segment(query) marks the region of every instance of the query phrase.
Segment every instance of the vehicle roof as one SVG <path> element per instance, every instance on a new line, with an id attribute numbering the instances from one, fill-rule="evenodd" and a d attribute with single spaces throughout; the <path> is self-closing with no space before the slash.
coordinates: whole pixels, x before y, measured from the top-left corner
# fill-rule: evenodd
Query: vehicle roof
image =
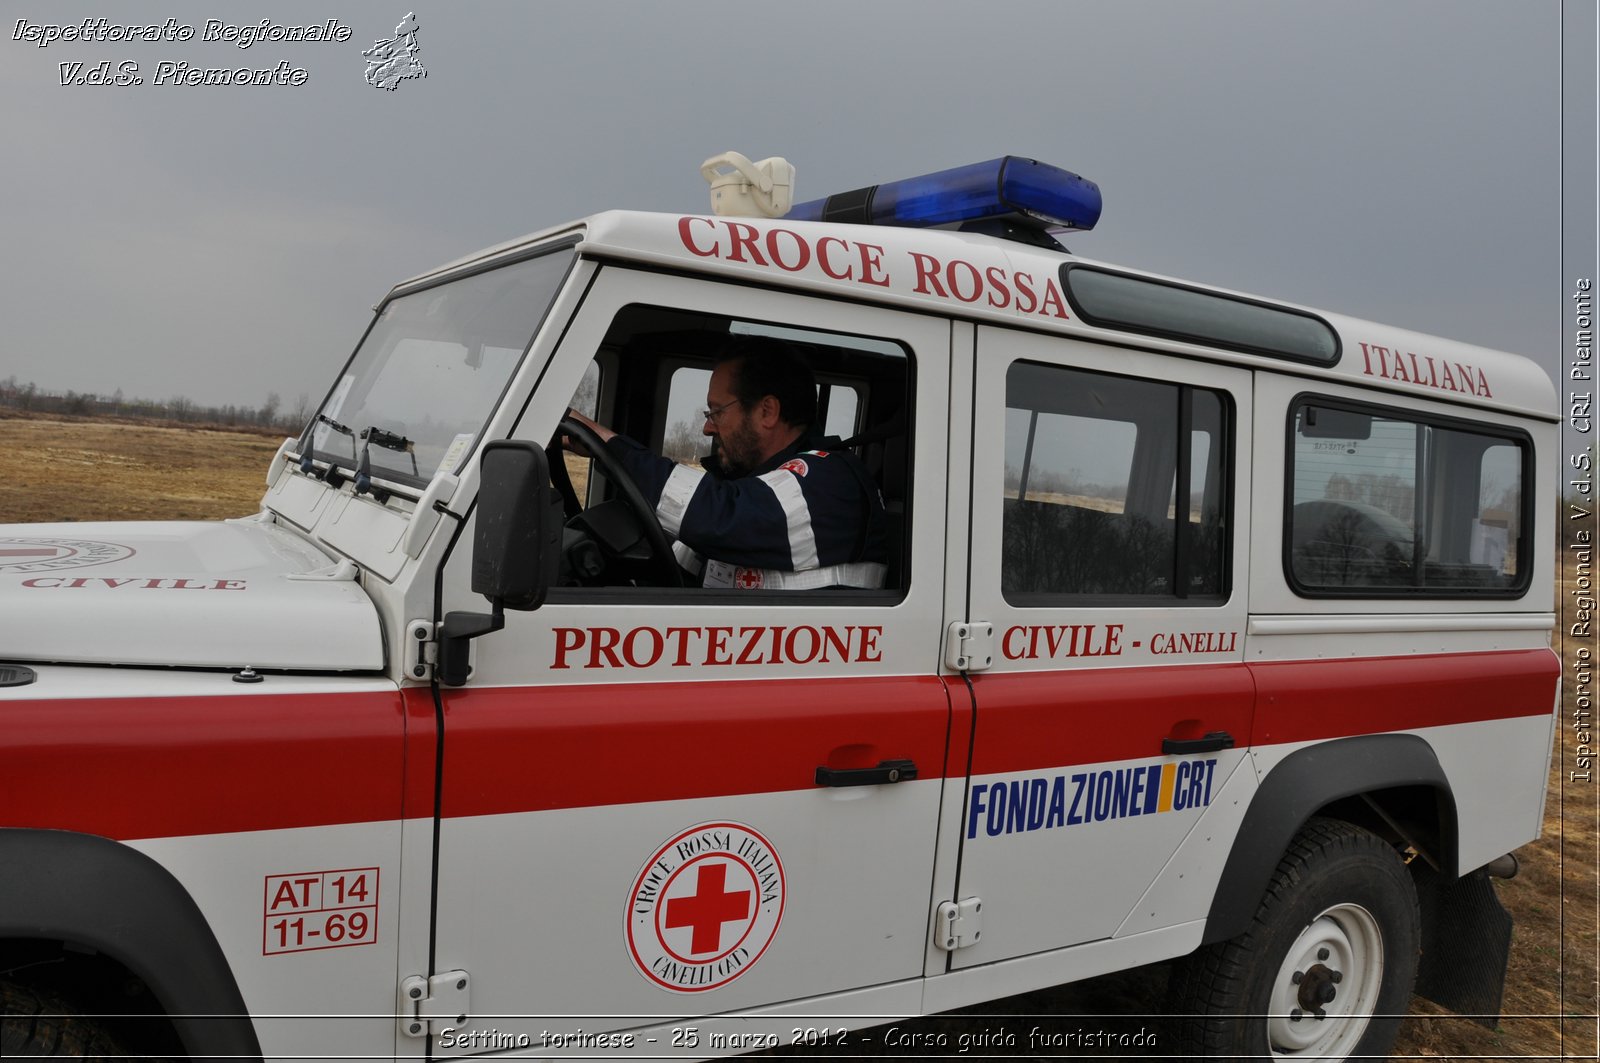
<path id="1" fill-rule="evenodd" d="M 1466 404 L 1552 421 L 1559 420 L 1555 387 L 1546 372 L 1526 357 L 1301 305 L 1107 263 L 1000 237 L 946 230 L 622 211 L 610 211 L 493 246 L 401 283 L 395 292 L 437 281 L 561 240 L 575 241 L 580 255 L 668 268 L 1038 330 L 1355 385 L 1408 397 Z M 1342 351 L 1336 364 L 1324 366 L 1094 325 L 1083 320 L 1063 296 L 1059 269 L 1069 262 L 1309 313 L 1325 321 L 1337 333 Z"/>

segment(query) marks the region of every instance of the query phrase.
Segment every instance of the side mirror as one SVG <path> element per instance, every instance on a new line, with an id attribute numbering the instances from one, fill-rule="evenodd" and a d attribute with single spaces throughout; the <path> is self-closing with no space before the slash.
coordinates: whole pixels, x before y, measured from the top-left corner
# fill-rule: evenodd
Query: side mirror
<path id="1" fill-rule="evenodd" d="M 557 578 L 563 522 L 561 503 L 551 487 L 545 450 L 528 441 L 498 440 L 487 443 L 480 460 L 480 477 L 471 574 L 472 590 L 511 610 L 534 610 L 541 605 L 551 583 Z"/>
<path id="2" fill-rule="evenodd" d="M 467 681 L 470 640 L 504 627 L 503 609 L 530 610 L 540 607 L 559 570 L 563 514 L 560 500 L 551 488 L 545 450 L 528 441 L 498 440 L 487 443 L 480 459 L 480 487 L 477 502 L 471 571 L 471 590 L 488 598 L 494 610 L 489 614 L 453 610 L 444 617 L 439 646 L 438 675 L 441 684 L 458 687 Z"/>

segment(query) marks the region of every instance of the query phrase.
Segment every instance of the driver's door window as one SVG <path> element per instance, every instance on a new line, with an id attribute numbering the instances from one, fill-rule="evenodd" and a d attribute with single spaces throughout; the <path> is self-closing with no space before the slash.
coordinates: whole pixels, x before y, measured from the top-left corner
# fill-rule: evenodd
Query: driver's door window
<path id="1" fill-rule="evenodd" d="M 887 507 L 891 562 L 886 589 L 904 588 L 909 422 L 907 412 L 912 362 L 903 343 L 806 327 L 701 314 L 676 308 L 636 305 L 619 312 L 572 395 L 570 406 L 679 464 L 698 469 L 711 450 L 704 419 L 710 379 L 720 350 L 731 340 L 753 335 L 781 338 L 801 354 L 817 379 L 817 433 L 833 447 L 847 440 Z M 628 487 L 609 482 L 606 463 L 568 453 L 563 460 L 580 508 L 569 502 L 561 584 L 555 596 L 599 588 L 658 588 L 670 586 L 646 521 L 619 500 Z M 682 576 L 692 590 L 700 590 L 700 577 L 692 563 Z M 689 556 L 681 545 L 668 544 L 682 558 Z M 559 490 L 561 469 L 552 469 Z"/>

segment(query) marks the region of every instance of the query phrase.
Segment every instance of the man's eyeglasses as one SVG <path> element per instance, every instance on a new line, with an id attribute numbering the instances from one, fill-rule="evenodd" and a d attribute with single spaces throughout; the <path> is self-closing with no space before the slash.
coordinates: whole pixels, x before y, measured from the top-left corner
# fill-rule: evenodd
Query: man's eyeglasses
<path id="1" fill-rule="evenodd" d="M 715 407 L 705 408 L 702 412 L 704 421 L 714 424 L 716 424 L 721 415 L 729 408 L 737 404 L 738 400 L 736 399 Z"/>

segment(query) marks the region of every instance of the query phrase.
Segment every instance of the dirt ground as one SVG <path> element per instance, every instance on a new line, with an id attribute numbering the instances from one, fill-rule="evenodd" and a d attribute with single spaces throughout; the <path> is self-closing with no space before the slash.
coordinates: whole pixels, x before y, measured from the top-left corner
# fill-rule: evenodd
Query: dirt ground
<path id="1" fill-rule="evenodd" d="M 1600 816 L 1600 781 L 1570 780 L 1577 749 L 1571 723 L 1576 695 L 1568 668 L 1565 711 L 1557 731 L 1542 838 L 1519 851 L 1521 874 L 1498 885 L 1500 896 L 1517 921 L 1502 1019 L 1492 1030 L 1418 1000 L 1404 1024 L 1394 1053 L 1395 1059 L 1597 1059 L 1597 909 L 1600 905 L 1596 837 Z M 282 438 L 239 432 L 90 421 L 73 422 L 0 417 L 0 523 L 144 519 L 202 519 L 245 515 L 256 511 L 267 465 Z M 1048 1031 L 1158 1029 L 1165 970 L 1156 966 L 984 1005 L 965 1017 L 924 1020 L 901 1028 L 947 1033 L 949 1047 L 916 1053 L 957 1055 L 960 1032 L 1014 1033 L 1022 1045 L 976 1044 L 964 1054 L 1024 1058 L 1036 1055 L 1025 1047 L 1029 1030 L 1041 1022 Z M 1151 1059 L 1164 1057 L 1160 1036 L 1154 1046 L 1130 1049 L 1057 1047 L 1037 1055 Z M 1567 644 L 1569 660 L 1578 644 Z"/>

